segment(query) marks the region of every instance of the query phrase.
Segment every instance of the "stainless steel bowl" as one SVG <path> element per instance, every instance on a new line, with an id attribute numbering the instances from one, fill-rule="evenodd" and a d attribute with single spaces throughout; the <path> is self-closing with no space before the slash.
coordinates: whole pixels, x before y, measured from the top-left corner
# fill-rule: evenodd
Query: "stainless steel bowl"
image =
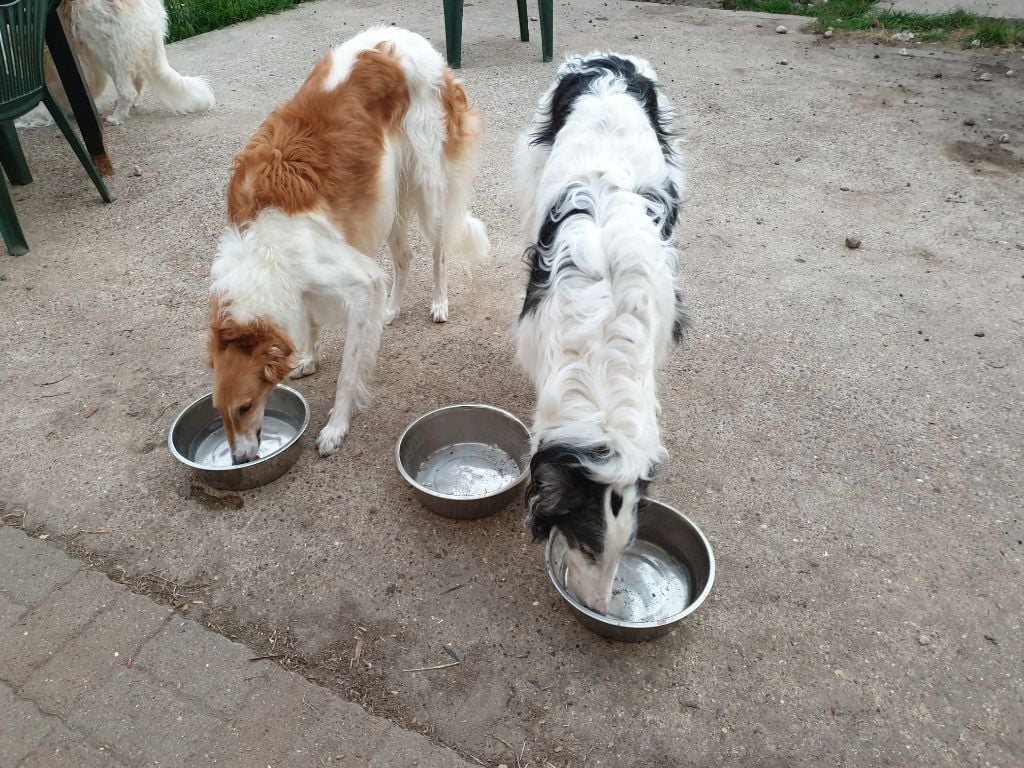
<path id="1" fill-rule="evenodd" d="M 584 606 L 567 589 L 565 556 L 568 546 L 561 533 L 554 529 L 549 538 L 546 550 L 546 563 L 549 576 L 556 589 L 582 624 L 596 633 L 617 641 L 638 642 L 663 636 L 702 604 L 712 589 L 715 573 L 715 561 L 709 541 L 695 523 L 673 507 L 645 498 L 640 507 L 636 541 L 625 551 L 615 578 L 608 613 L 601 615 Z"/>
<path id="2" fill-rule="evenodd" d="M 424 505 L 439 515 L 456 519 L 476 519 L 498 512 L 516 497 L 527 475 L 530 449 L 530 433 L 526 426 L 510 413 L 492 406 L 479 404 L 459 404 L 440 408 L 417 418 L 404 431 L 396 444 L 396 460 L 398 471 Z"/>
<path id="3" fill-rule="evenodd" d="M 174 421 L 168 434 L 168 444 L 171 454 L 183 464 L 194 469 L 207 485 L 226 490 L 243 490 L 268 483 L 282 475 L 295 464 L 301 452 L 301 438 L 309 423 L 309 407 L 303 395 L 291 388 L 279 384 L 268 396 L 263 423 L 259 459 L 233 466 L 228 442 L 221 417 L 212 402 L 212 394 L 205 395 L 187 406 Z"/>

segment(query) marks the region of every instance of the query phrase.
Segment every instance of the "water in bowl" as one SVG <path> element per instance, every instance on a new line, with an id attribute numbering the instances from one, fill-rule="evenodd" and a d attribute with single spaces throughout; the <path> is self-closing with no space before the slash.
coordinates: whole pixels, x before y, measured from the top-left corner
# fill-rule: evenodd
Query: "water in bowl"
<path id="1" fill-rule="evenodd" d="M 217 468 L 232 467 L 232 462 L 229 443 L 221 419 L 215 419 L 208 427 L 194 438 L 189 450 L 189 458 L 196 463 L 206 467 Z M 270 414 L 264 416 L 259 453 L 260 458 L 268 457 L 287 445 L 294 437 L 297 431 L 294 424 Z"/>
<path id="2" fill-rule="evenodd" d="M 485 496 L 499 491 L 515 481 L 522 474 L 518 463 L 508 454 L 497 446 L 474 442 L 465 442 L 443 447 L 430 454 L 421 464 L 416 474 L 416 482 L 428 489 L 447 496 L 468 497 Z"/>
<path id="3" fill-rule="evenodd" d="M 658 545 L 638 538 L 624 553 L 613 581 L 612 593 L 606 617 L 629 624 L 658 623 L 677 615 L 690 605 L 694 597 L 692 573 L 687 565 Z M 556 529 L 553 554 L 560 567 L 558 571 L 562 584 L 567 585 L 566 540 Z"/>

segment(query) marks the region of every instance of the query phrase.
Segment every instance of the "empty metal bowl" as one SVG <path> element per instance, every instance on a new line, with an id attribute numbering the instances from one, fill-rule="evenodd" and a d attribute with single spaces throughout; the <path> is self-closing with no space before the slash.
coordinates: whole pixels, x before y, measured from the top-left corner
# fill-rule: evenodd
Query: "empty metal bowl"
<path id="1" fill-rule="evenodd" d="M 294 465 L 301 452 L 301 437 L 309 423 L 309 407 L 304 397 L 297 390 L 279 384 L 269 395 L 266 404 L 258 459 L 243 464 L 233 466 L 229 446 L 221 416 L 212 403 L 212 394 L 205 395 L 186 407 L 174 421 L 168 434 L 168 444 L 171 454 L 183 464 L 194 469 L 207 485 L 226 490 L 242 490 L 265 484 L 279 477 Z"/>
<path id="2" fill-rule="evenodd" d="M 695 523 L 673 507 L 645 498 L 640 507 L 636 541 L 624 553 L 614 580 L 612 596 L 607 614 L 601 615 L 584 606 L 567 589 L 565 556 L 568 546 L 563 535 L 556 528 L 551 532 L 546 549 L 546 563 L 549 576 L 556 589 L 582 624 L 596 633 L 614 640 L 635 642 L 653 639 L 665 634 L 702 604 L 710 592 L 714 581 L 715 563 L 710 543 Z"/>
<path id="3" fill-rule="evenodd" d="M 439 515 L 456 519 L 475 519 L 498 512 L 518 495 L 518 490 L 526 479 L 530 452 L 530 433 L 526 426 L 510 413 L 492 406 L 479 404 L 459 404 L 440 408 L 417 418 L 404 430 L 396 446 L 396 460 L 398 471 L 424 505 Z"/>

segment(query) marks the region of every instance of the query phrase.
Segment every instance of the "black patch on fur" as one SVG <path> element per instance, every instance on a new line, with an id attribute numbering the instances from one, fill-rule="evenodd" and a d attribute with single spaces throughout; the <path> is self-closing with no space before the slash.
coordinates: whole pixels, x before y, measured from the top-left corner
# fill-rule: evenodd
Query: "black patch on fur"
<path id="1" fill-rule="evenodd" d="M 580 185 L 569 185 L 549 209 L 541 226 L 537 242 L 527 248 L 524 257 L 530 268 L 530 274 L 523 305 L 520 315 L 520 319 L 535 311 L 548 289 L 552 275 L 547 265 L 550 264 L 550 254 L 555 242 L 560 226 L 571 217 L 578 215 L 593 216 L 593 210 L 575 205 L 567 205 L 568 198 L 577 196 Z M 576 266 L 570 257 L 560 261 L 557 268 L 561 271 Z"/>
<path id="2" fill-rule="evenodd" d="M 571 546 L 578 548 L 582 545 L 597 555 L 603 551 L 605 535 L 603 504 L 606 486 L 593 480 L 582 466 L 582 461 L 591 462 L 607 458 L 607 452 L 596 449 L 587 449 L 563 445 L 541 446 L 531 460 L 531 478 L 526 493 L 526 505 L 531 531 L 535 541 L 545 540 L 556 524 L 563 533 Z"/>
<path id="3" fill-rule="evenodd" d="M 686 313 L 682 293 L 677 287 L 675 290 L 675 315 L 672 328 L 672 337 L 674 342 L 678 344 L 681 340 L 690 323 Z"/>
<path id="4" fill-rule="evenodd" d="M 681 201 L 677 186 L 669 179 L 663 188 L 653 187 L 643 187 L 637 192 L 651 203 L 647 209 L 647 213 L 659 228 L 660 237 L 666 241 L 671 239 L 674 234 L 680 211 Z"/>
<path id="5" fill-rule="evenodd" d="M 579 62 L 579 69 L 566 73 L 560 80 L 552 93 L 545 123 L 532 137 L 531 145 L 552 145 L 558 133 L 564 126 L 578 98 L 589 92 L 594 81 L 609 74 L 625 82 L 626 91 L 638 101 L 645 111 L 666 159 L 671 160 L 675 157 L 671 143 L 672 135 L 659 103 L 657 86 L 654 81 L 638 72 L 634 63 L 613 54 L 595 56 Z"/>

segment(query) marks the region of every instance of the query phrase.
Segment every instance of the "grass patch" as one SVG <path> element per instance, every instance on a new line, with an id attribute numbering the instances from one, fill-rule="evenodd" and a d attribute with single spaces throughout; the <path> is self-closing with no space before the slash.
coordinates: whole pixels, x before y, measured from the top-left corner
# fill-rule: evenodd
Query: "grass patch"
<path id="1" fill-rule="evenodd" d="M 1006 20 L 983 17 L 967 11 L 959 10 L 938 14 L 926 14 L 878 9 L 878 0 L 835 0 L 811 5 L 807 0 L 722 0 L 722 7 L 731 10 L 754 11 L 810 17 L 817 20 L 816 29 L 820 32 L 829 28 L 853 31 L 878 30 L 897 32 L 903 31 L 914 32 L 922 41 L 967 40 L 978 39 L 983 46 L 1006 46 L 1024 44 L 1024 27 Z"/>
<path id="2" fill-rule="evenodd" d="M 168 16 L 168 43 L 180 40 L 260 16 L 293 8 L 301 0 L 167 0 L 166 5 Z"/>

